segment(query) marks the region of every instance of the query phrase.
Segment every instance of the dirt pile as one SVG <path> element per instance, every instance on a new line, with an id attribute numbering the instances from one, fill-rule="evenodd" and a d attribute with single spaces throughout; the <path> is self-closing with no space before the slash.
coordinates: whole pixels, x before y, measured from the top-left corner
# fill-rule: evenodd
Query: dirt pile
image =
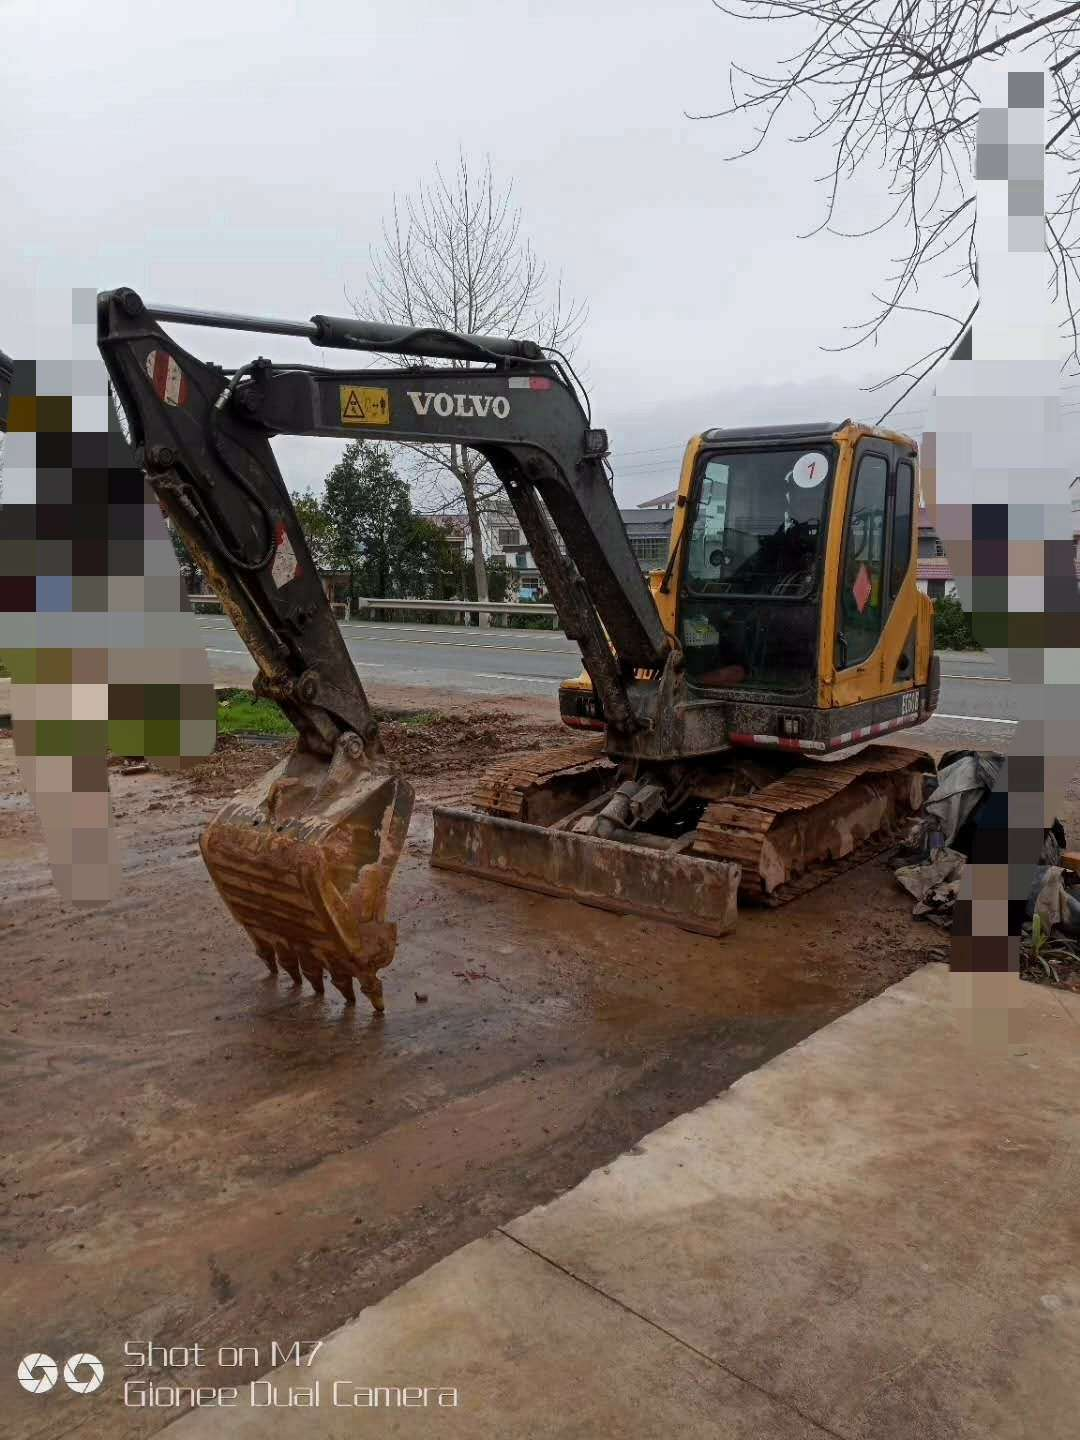
<path id="1" fill-rule="evenodd" d="M 561 743 L 575 744 L 573 734 L 559 723 L 538 722 L 506 711 L 486 711 L 457 713 L 421 712 L 379 722 L 387 764 L 411 779 L 478 775 L 495 760 L 509 755 L 550 748 Z M 224 797 L 249 784 L 288 753 L 292 740 L 285 738 L 264 742 L 233 735 L 220 735 L 213 755 L 181 772 L 190 792 L 210 798 Z"/>
<path id="2" fill-rule="evenodd" d="M 504 756 L 549 748 L 562 743 L 574 745 L 574 735 L 560 723 L 550 724 L 530 722 L 504 711 L 486 711 L 477 713 L 420 715 L 399 721 L 382 722 L 381 732 L 388 761 L 410 778 L 457 773 L 465 769 L 478 772 Z"/>
<path id="3" fill-rule="evenodd" d="M 270 744 L 230 735 L 219 735 L 213 754 L 180 773 L 193 793 L 210 797 L 224 797 L 246 786 L 285 757 L 292 745 L 291 739 L 276 739 Z"/>

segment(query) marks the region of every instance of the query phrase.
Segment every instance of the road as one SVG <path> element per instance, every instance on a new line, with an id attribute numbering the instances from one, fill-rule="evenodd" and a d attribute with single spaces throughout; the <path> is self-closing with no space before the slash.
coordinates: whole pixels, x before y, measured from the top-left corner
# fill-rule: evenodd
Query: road
<path id="1" fill-rule="evenodd" d="M 349 652 L 362 678 L 387 684 L 492 696 L 555 696 L 560 681 L 581 671 L 579 648 L 561 633 L 409 623 L 369 622 L 342 625 Z M 938 715 L 921 730 L 929 742 L 948 746 L 973 744 L 1006 748 L 1014 726 L 1009 681 L 988 656 L 946 653 L 942 657 L 943 682 Z M 213 670 L 256 669 L 240 638 L 227 618 L 214 616 L 199 619 Z"/>

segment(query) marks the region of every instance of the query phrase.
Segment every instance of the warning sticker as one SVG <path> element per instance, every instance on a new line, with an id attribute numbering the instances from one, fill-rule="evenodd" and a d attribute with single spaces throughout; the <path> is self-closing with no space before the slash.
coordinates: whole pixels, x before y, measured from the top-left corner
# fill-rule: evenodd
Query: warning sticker
<path id="1" fill-rule="evenodd" d="M 860 614 L 864 611 L 873 591 L 873 582 L 869 571 L 864 562 L 860 567 L 852 587 L 852 594 Z"/>
<path id="2" fill-rule="evenodd" d="M 276 535 L 276 549 L 270 572 L 275 585 L 278 589 L 298 576 L 300 567 L 283 523 L 278 523 Z"/>
<path id="3" fill-rule="evenodd" d="M 167 404 L 173 406 L 182 406 L 186 404 L 188 393 L 187 382 L 180 367 L 174 358 L 166 350 L 152 349 L 147 356 L 145 364 L 146 372 L 151 381 L 158 396 Z"/>
<path id="4" fill-rule="evenodd" d="M 341 422 L 345 424 L 368 425 L 389 425 L 390 419 L 389 391 L 385 388 L 344 386 L 340 387 L 340 408 Z"/>

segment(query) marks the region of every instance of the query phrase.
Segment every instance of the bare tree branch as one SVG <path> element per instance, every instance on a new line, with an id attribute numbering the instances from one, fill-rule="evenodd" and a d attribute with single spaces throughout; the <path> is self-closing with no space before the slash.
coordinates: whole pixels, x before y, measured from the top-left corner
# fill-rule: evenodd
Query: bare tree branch
<path id="1" fill-rule="evenodd" d="M 1066 69 L 1080 57 L 1080 0 L 1064 5 L 1042 0 L 712 0 L 717 11 L 744 22 L 785 21 L 796 42 L 768 71 L 732 64 L 729 69 L 730 104 L 697 118 L 749 122 L 751 136 L 727 158 L 732 161 L 758 151 L 783 116 L 799 115 L 791 143 L 827 142 L 832 163 L 819 180 L 826 192 L 822 220 L 811 232 L 866 236 L 897 226 L 905 245 L 869 319 L 851 328 L 857 337 L 836 349 L 878 343 L 884 326 L 895 315 L 915 311 L 949 327 L 949 337 L 922 358 L 947 355 L 964 324 L 950 304 L 915 302 L 921 288 L 933 286 L 960 297 L 975 287 L 973 158 L 979 106 L 969 72 L 979 59 L 1010 46 L 1031 57 L 1033 67 L 1049 71 L 1047 165 L 1047 242 L 1054 269 L 1054 294 L 1066 315 L 1061 327 L 1070 348 L 1067 363 L 1080 364 L 1080 234 L 1080 111 Z M 849 180 L 866 169 L 880 170 L 888 186 L 883 220 L 853 230 L 842 228 L 839 218 Z M 907 378 L 911 370 L 902 370 L 884 384 Z"/>
<path id="2" fill-rule="evenodd" d="M 476 170 L 462 151 L 452 175 L 436 169 L 434 178 L 403 198 L 395 197 L 380 242 L 372 252 L 372 269 L 365 294 L 347 299 L 358 316 L 392 323 L 477 334 L 498 334 L 532 339 L 547 347 L 569 352 L 586 316 L 585 307 L 564 300 L 561 275 L 552 279 L 522 232 L 522 213 L 514 201 L 512 185 L 497 182 L 489 158 Z M 481 454 L 459 445 L 407 446 L 413 458 L 413 482 L 426 490 L 430 513 L 449 513 L 450 505 L 463 503 L 470 534 L 478 599 L 487 599 L 484 520 L 499 513 L 501 489 Z M 447 362 L 458 369 L 468 362 Z"/>

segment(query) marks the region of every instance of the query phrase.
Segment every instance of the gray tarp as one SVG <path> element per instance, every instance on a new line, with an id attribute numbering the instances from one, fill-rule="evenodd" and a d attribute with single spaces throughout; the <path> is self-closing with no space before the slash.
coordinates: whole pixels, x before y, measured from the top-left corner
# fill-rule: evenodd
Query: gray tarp
<path id="1" fill-rule="evenodd" d="M 916 916 L 925 915 L 935 923 L 946 925 L 950 924 L 952 911 L 959 889 L 960 878 L 967 860 L 963 854 L 944 846 L 936 850 L 932 859 L 924 863 L 901 867 L 895 871 L 896 880 L 917 900 L 912 913 Z"/>
<path id="2" fill-rule="evenodd" d="M 1073 887 L 1073 894 L 1065 886 L 1063 868 L 1057 865 L 1051 865 L 1040 869 L 1029 905 L 1033 914 L 1038 914 L 1047 934 L 1056 927 L 1066 934 L 1073 937 L 1080 936 L 1080 900 L 1075 893 L 1079 887 Z"/>
<path id="3" fill-rule="evenodd" d="M 949 926 L 967 856 L 951 846 L 997 781 L 1003 757 L 994 753 L 963 752 L 949 760 L 938 772 L 938 784 L 923 807 L 917 832 L 904 857 L 910 862 L 895 869 L 896 880 L 916 899 L 913 915 L 924 916 L 940 926 Z M 1059 821 L 1045 833 L 1043 851 L 1026 906 L 1028 918 L 1038 914 L 1047 934 L 1056 929 L 1069 936 L 1080 937 L 1080 885 L 1066 886 L 1061 859 L 1066 840 Z"/>
<path id="4" fill-rule="evenodd" d="M 969 752 L 959 756 L 938 772 L 938 784 L 922 809 L 933 823 L 933 829 L 941 836 L 940 843 L 950 846 L 963 826 L 996 783 L 1003 757 L 999 754 Z"/>

